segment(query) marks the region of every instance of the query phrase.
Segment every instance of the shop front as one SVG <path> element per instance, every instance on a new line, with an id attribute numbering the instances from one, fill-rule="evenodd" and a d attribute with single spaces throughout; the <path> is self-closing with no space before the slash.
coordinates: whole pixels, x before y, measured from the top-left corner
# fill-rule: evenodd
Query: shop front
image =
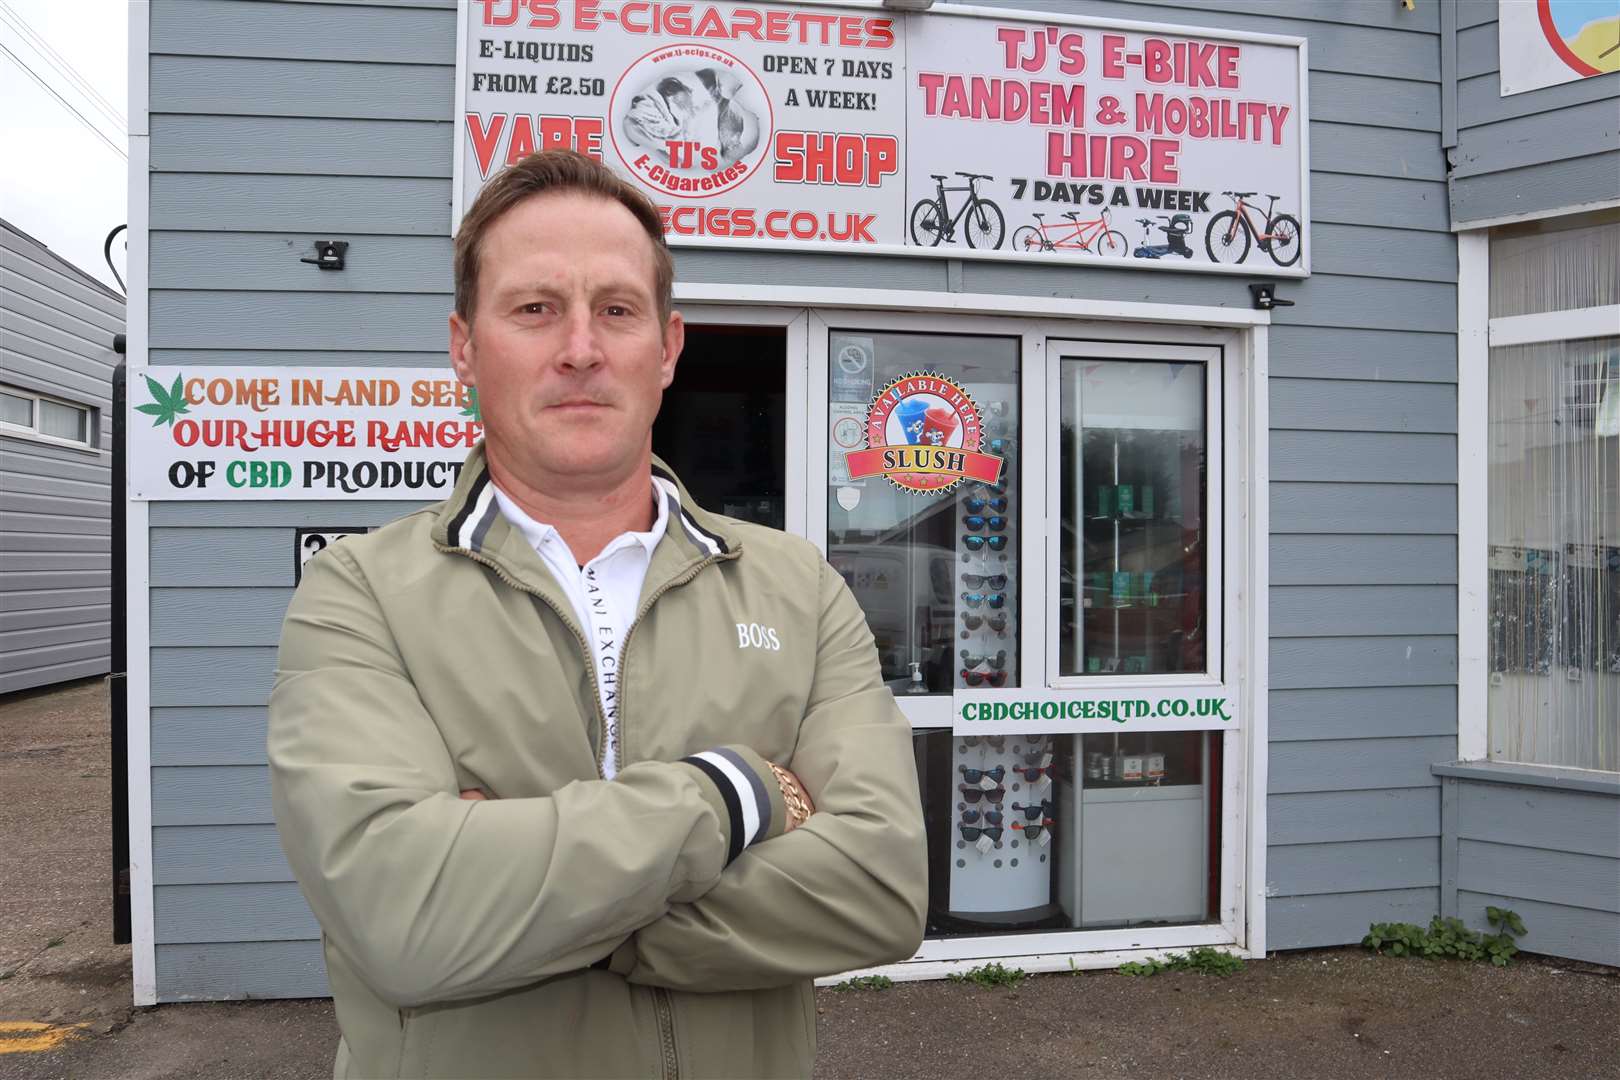
<path id="1" fill-rule="evenodd" d="M 865 609 L 886 678 L 911 726 L 929 836 L 930 938 L 914 960 L 885 972 L 893 977 L 930 977 L 991 958 L 1015 958 L 1027 968 L 1112 965 L 1131 952 L 1211 945 L 1258 953 L 1248 884 L 1259 879 L 1253 768 L 1265 701 L 1255 660 L 1256 606 L 1265 604 L 1252 538 L 1266 517 L 1248 493 L 1264 490 L 1265 449 L 1246 437 L 1263 394 L 1255 350 L 1264 351 L 1263 315 L 1224 327 L 1177 322 L 1186 313 L 1111 305 L 1113 318 L 995 314 L 1005 303 L 972 296 L 870 295 L 864 308 L 682 304 L 693 331 L 655 447 L 711 504 L 815 539 Z M 757 334 L 747 396 L 710 369 L 736 370 L 729 342 Z"/>
<path id="2" fill-rule="evenodd" d="M 525 2 L 172 5 L 155 0 L 132 34 L 142 133 L 133 145 L 129 521 L 131 841 L 137 1000 L 325 994 L 318 929 L 286 867 L 268 809 L 263 723 L 280 619 L 310 552 L 444 496 L 481 420 L 442 352 L 451 236 L 481 184 L 512 160 L 549 145 L 578 148 L 639 182 L 665 212 L 688 339 L 653 444 L 708 509 L 803 535 L 821 547 L 865 610 L 885 679 L 911 728 L 928 832 L 929 916 L 923 948 L 887 976 L 932 979 L 997 959 L 1031 972 L 1097 967 L 1207 944 L 1240 954 L 1357 940 L 1369 921 L 1416 916 L 1436 904 L 1439 800 L 1427 766 L 1455 750 L 1455 641 L 1418 610 L 1455 600 L 1455 549 L 1431 507 L 1453 497 L 1455 446 L 1438 414 L 1455 350 L 1455 244 L 1428 197 L 1445 190 L 1438 135 L 1418 101 L 1439 22 L 1395 7 L 1366 21 L 1304 3 L 1262 20 L 1234 4 L 1038 3 L 1035 11 L 953 5 Z M 1383 74 L 1347 75 L 1384 48 Z"/>

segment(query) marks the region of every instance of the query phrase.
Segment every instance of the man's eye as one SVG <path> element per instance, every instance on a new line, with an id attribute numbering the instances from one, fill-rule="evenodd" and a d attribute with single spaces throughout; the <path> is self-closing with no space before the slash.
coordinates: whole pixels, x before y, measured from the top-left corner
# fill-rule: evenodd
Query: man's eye
<path id="1" fill-rule="evenodd" d="M 522 313 L 527 314 L 536 315 L 545 313 L 548 306 L 545 302 L 533 302 L 522 305 L 520 309 Z"/>
<path id="2" fill-rule="evenodd" d="M 604 308 L 604 312 L 609 315 L 621 317 L 630 314 L 630 309 L 623 305 L 618 305 L 609 305 Z"/>

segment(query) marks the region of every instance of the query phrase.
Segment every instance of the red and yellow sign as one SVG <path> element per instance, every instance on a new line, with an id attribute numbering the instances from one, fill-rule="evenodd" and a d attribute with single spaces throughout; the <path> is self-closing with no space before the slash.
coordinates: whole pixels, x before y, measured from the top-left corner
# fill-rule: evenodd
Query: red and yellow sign
<path id="1" fill-rule="evenodd" d="M 1000 474 L 1004 459 L 981 452 L 985 441 L 981 413 L 967 390 L 953 380 L 936 372 L 921 371 L 907 374 L 886 385 L 874 398 L 866 420 L 866 448 L 845 455 L 851 479 L 882 475 L 903 490 L 925 494 L 940 494 L 966 479 L 993 483 Z"/>

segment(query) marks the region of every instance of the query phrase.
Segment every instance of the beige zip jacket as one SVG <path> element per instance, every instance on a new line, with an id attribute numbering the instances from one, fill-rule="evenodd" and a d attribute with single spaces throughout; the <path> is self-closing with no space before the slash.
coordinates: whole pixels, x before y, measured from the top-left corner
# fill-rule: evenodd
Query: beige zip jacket
<path id="1" fill-rule="evenodd" d="M 308 563 L 284 624 L 267 734 L 275 817 L 290 864 L 319 923 L 341 1034 L 336 1077 L 808 1077 L 814 1053 L 813 977 L 910 957 L 921 941 L 927 896 L 923 830 L 909 728 L 883 683 L 866 619 L 840 578 L 802 538 L 702 512 L 684 490 L 651 560 L 636 619 L 625 632 L 619 676 L 621 771 L 602 780 L 602 718 L 589 646 L 564 594 L 524 537 L 499 514 L 480 448 L 471 453 L 450 500 L 333 546 Z M 791 834 L 769 760 L 791 767 L 812 794 L 818 813 Z M 460 800 L 466 788 L 483 788 L 490 801 Z"/>

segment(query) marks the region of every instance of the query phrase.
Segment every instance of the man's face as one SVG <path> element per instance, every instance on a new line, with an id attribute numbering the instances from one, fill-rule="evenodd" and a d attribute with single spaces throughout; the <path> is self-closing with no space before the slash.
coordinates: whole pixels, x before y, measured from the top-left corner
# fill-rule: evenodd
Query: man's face
<path id="1" fill-rule="evenodd" d="M 483 236 L 476 304 L 470 322 L 451 314 L 451 356 L 459 379 L 477 388 L 491 463 L 530 486 L 563 494 L 621 481 L 645 460 L 663 389 L 670 384 L 685 337 L 680 314 L 660 318 L 655 291 L 653 242 L 633 215 L 616 201 L 566 191 L 527 199 L 498 218 Z"/>

